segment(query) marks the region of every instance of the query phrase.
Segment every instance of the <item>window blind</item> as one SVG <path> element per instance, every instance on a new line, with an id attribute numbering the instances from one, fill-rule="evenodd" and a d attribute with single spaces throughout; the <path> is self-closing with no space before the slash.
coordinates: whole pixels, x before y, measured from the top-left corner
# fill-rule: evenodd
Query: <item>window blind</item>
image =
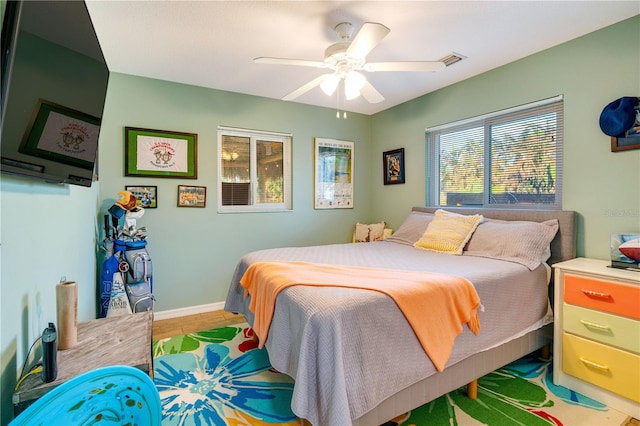
<path id="1" fill-rule="evenodd" d="M 484 205 L 505 206 L 516 204 L 519 208 L 543 205 L 560 208 L 561 202 L 563 119 L 563 107 L 562 96 L 511 109 L 432 128 L 427 131 L 427 204 L 438 206 L 480 206 Z"/>

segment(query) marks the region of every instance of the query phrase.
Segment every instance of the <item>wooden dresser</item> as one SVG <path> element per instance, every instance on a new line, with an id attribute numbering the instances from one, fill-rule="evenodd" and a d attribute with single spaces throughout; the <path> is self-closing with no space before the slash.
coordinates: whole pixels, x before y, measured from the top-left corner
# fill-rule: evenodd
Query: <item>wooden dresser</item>
<path id="1" fill-rule="evenodd" d="M 554 264 L 555 283 L 554 298 L 554 335 L 553 380 L 556 385 L 561 385 L 636 418 L 640 418 L 640 271 L 610 268 L 608 261 L 583 258 L 578 258 Z"/>

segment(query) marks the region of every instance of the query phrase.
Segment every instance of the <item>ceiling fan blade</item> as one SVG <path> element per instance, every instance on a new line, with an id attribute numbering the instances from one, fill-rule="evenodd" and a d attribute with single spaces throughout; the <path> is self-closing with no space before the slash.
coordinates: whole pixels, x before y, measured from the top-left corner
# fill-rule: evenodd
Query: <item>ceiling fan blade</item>
<path id="1" fill-rule="evenodd" d="M 364 86 L 360 92 L 364 99 L 371 103 L 378 103 L 383 101 L 384 98 L 367 80 Z"/>
<path id="2" fill-rule="evenodd" d="M 403 61 L 401 62 L 386 62 L 366 63 L 362 68 L 366 71 L 372 72 L 383 71 L 425 71 L 432 72 L 444 69 L 446 66 L 444 62 L 436 61 Z"/>
<path id="3" fill-rule="evenodd" d="M 314 79 L 297 89 L 282 98 L 282 100 L 289 101 L 294 99 L 302 95 L 317 86 L 321 84 L 325 79 L 329 78 L 332 74 L 324 74 Z"/>
<path id="4" fill-rule="evenodd" d="M 379 23 L 375 23 L 365 22 L 351 43 L 346 52 L 348 56 L 359 58 L 365 58 L 370 51 L 379 44 L 382 40 L 390 31 L 390 29 Z"/>
<path id="5" fill-rule="evenodd" d="M 253 59 L 254 63 L 266 64 L 287 65 L 300 66 L 322 68 L 326 68 L 327 66 L 324 62 L 312 61 L 293 59 L 280 58 L 266 57 L 258 57 Z"/>

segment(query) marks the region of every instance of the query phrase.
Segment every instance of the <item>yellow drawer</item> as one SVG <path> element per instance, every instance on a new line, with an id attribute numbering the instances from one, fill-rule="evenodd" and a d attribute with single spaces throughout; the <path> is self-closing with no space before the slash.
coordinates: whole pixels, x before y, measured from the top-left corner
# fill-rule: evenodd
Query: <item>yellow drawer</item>
<path id="1" fill-rule="evenodd" d="M 573 305 L 564 303 L 563 308 L 563 327 L 564 331 L 594 340 L 605 344 L 614 346 L 640 354 L 640 321 L 625 317 L 618 316 Z"/>
<path id="2" fill-rule="evenodd" d="M 585 381 L 637 402 L 640 402 L 640 356 L 563 332 L 563 350 L 562 356 L 564 372 Z"/>

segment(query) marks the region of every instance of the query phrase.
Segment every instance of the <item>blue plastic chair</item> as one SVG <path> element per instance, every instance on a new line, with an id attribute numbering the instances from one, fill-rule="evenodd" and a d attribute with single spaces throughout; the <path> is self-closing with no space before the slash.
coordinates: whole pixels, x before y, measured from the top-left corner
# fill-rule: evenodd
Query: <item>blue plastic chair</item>
<path id="1" fill-rule="evenodd" d="M 8 425 L 13 426 L 58 425 L 72 426 L 83 425 L 121 425 L 156 426 L 161 424 L 162 414 L 161 405 L 158 391 L 150 377 L 140 370 L 130 366 L 110 366 L 97 369 L 80 375 L 58 386 L 38 399 Z"/>

